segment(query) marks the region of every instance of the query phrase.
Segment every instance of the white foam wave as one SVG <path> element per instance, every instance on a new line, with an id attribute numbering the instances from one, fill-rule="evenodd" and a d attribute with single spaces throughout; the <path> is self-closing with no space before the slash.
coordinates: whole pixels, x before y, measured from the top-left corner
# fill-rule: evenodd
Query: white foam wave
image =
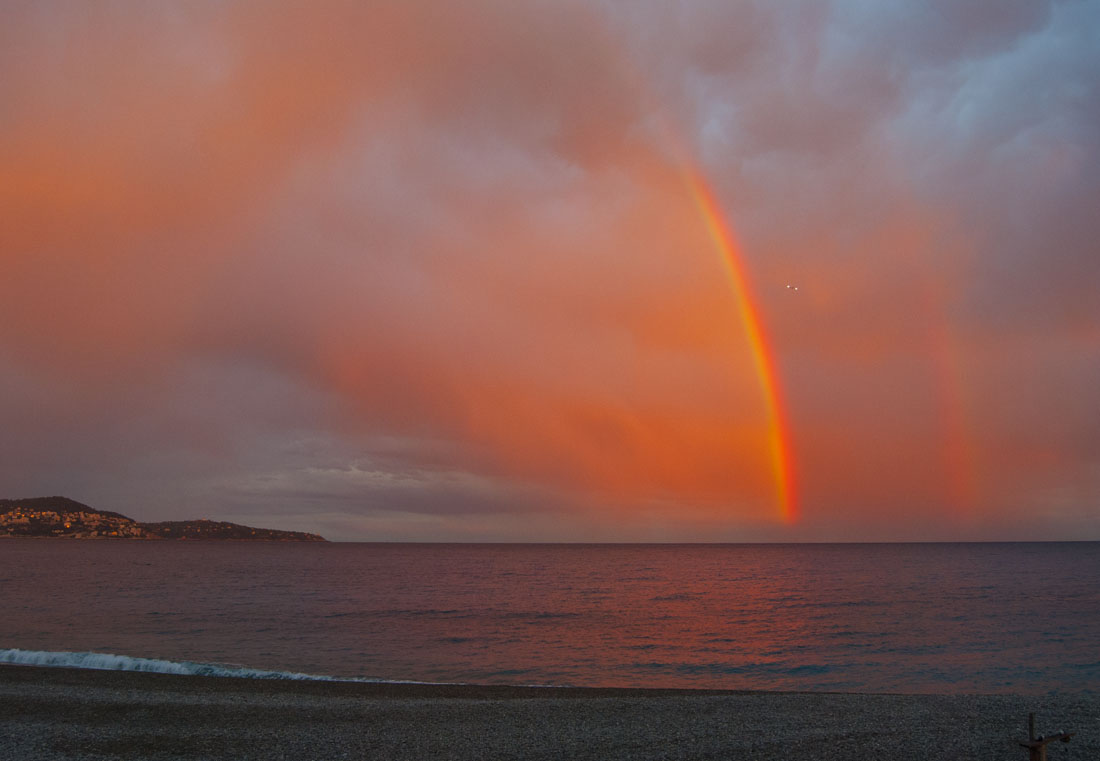
<path id="1" fill-rule="evenodd" d="M 25 650 L 15 648 L 0 650 L 0 663 L 9 664 L 86 669 L 132 671 L 169 674 L 264 679 L 357 682 L 377 682 L 383 680 L 371 680 L 258 669 L 218 664 L 152 659 L 105 653 Z"/>

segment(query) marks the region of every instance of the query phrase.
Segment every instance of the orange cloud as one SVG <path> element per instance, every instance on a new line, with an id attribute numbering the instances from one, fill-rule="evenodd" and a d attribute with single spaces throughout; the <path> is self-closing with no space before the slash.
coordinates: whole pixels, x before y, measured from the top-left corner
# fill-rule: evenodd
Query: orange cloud
<path id="1" fill-rule="evenodd" d="M 0 366 L 3 473 L 37 489 L 78 460 L 97 473 L 133 472 L 135 452 L 163 449 L 191 479 L 208 449 L 238 484 L 309 482 L 321 494 L 325 472 L 416 472 L 409 510 L 430 513 L 432 504 L 502 503 L 538 490 L 541 506 L 684 526 L 692 538 L 770 525 L 781 539 L 768 435 L 776 429 L 736 300 L 704 221 L 683 180 L 682 154 L 704 166 L 721 212 L 737 231 L 790 409 L 789 447 L 797 468 L 807 537 L 828 536 L 828 525 L 926 528 L 953 521 L 997 523 L 998 501 L 1016 485 L 1044 500 L 1061 480 L 1087 495 L 1096 452 L 1087 400 L 1096 376 L 1092 191 L 1096 118 L 1071 86 L 1058 89 L 1047 121 L 1017 73 L 1059 70 L 1070 83 L 1092 71 L 1086 49 L 1013 43 L 1037 22 L 1069 30 L 1079 9 L 1015 12 L 1006 27 L 966 18 L 946 36 L 929 15 L 898 24 L 871 9 L 847 9 L 894 44 L 850 34 L 849 14 L 719 6 L 642 6 L 629 16 L 585 3 L 401 3 L 382 6 L 339 1 L 133 8 L 30 5 L 2 12 L 0 83 Z M 456 472 L 489 482 L 456 496 Z M 353 480 L 365 503 L 393 494 Z M 331 442 L 306 458 L 298 440 Z"/>

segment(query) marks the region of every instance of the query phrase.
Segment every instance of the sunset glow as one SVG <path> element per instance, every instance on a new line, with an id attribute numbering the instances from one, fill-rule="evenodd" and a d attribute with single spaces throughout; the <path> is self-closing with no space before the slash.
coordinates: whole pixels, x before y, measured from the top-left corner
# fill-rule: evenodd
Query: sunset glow
<path id="1" fill-rule="evenodd" d="M 8 498 L 60 495 L 149 522 L 194 517 L 378 541 L 792 542 L 1034 539 L 1100 537 L 1100 456 L 1095 389 L 1100 387 L 1100 256 L 1100 120 L 1095 89 L 1100 13 L 1092 3 L 896 6 L 829 0 L 818 13 L 785 4 L 471 0 L 463 3 L 217 3 L 6 4 L 0 21 L 0 477 Z"/>

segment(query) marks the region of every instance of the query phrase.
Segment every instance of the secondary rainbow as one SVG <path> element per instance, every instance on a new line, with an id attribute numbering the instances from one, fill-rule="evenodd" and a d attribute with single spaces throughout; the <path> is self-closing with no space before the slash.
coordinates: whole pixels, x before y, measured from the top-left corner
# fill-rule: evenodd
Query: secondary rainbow
<path id="1" fill-rule="evenodd" d="M 750 346 L 755 373 L 762 393 L 767 415 L 767 446 L 777 506 L 783 520 L 787 523 L 795 523 L 799 516 L 796 486 L 792 464 L 786 415 L 773 355 L 765 335 L 735 235 L 727 223 L 714 194 L 702 174 L 693 168 L 686 168 L 685 173 L 686 182 L 706 224 L 709 233 L 720 254 L 738 309 L 740 322 Z"/>

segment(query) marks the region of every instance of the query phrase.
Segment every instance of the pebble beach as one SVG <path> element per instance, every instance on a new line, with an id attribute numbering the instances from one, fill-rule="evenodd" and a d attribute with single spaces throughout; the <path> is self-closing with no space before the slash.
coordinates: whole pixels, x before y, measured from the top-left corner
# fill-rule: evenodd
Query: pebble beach
<path id="1" fill-rule="evenodd" d="M 895 761 L 938 759 L 1026 759 L 1027 713 L 1034 710 L 1039 732 L 1075 731 L 1074 740 L 1049 747 L 1050 761 L 1100 758 L 1100 698 L 1090 694 L 1035 696 L 997 695 L 913 695 L 389 684 L 244 679 L 0 665 L 0 759 L 265 759 L 888 759 Z"/>

